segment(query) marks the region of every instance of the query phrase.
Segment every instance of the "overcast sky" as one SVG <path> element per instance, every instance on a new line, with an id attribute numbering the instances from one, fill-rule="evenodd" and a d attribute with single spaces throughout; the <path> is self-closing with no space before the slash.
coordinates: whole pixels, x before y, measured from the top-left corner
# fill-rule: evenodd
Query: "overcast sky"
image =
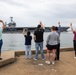
<path id="1" fill-rule="evenodd" d="M 28 27 L 26 26 L 32 27 L 37 26 L 39 23 L 39 21 L 42 21 L 45 26 L 50 26 L 55 25 L 57 26 L 58 21 L 60 21 L 62 26 L 69 26 L 70 22 L 74 23 L 73 24 L 74 27 L 76 24 L 76 0 L 0 0 L 0 19 L 5 20 L 3 21 L 9 23 L 10 21 L 10 17 L 12 16 L 14 21 L 16 22 L 17 27 Z"/>

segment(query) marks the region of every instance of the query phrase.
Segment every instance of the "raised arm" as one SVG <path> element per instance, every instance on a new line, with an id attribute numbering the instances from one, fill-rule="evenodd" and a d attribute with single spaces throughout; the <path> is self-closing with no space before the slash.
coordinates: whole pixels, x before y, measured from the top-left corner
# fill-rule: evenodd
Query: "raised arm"
<path id="1" fill-rule="evenodd" d="M 74 32 L 74 30 L 72 26 L 72 23 L 70 23 L 70 27 L 72 32 Z"/>
<path id="2" fill-rule="evenodd" d="M 4 30 L 5 26 L 4 23 L 1 19 L 0 22 L 2 23 L 2 27 Z"/>
<path id="3" fill-rule="evenodd" d="M 60 26 L 60 22 L 58 22 L 59 27 Z"/>
<path id="4" fill-rule="evenodd" d="M 25 30 L 24 28 L 22 34 L 25 35 Z"/>
<path id="5" fill-rule="evenodd" d="M 61 31 L 61 26 L 59 21 L 58 24 L 58 30 Z"/>
<path id="6" fill-rule="evenodd" d="M 45 29 L 45 28 L 42 22 L 40 20 L 40 24 L 43 29 Z"/>
<path id="7" fill-rule="evenodd" d="M 57 31 L 60 36 L 61 30 L 61 26 L 59 21 L 58 23 L 58 31 Z"/>

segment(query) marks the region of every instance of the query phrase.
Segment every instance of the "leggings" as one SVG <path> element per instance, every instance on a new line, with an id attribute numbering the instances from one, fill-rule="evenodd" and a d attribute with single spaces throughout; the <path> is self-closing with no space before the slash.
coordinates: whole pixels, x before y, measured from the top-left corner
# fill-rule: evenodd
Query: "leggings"
<path id="1" fill-rule="evenodd" d="M 73 44 L 75 52 L 75 57 L 76 55 L 76 40 L 73 40 Z"/>

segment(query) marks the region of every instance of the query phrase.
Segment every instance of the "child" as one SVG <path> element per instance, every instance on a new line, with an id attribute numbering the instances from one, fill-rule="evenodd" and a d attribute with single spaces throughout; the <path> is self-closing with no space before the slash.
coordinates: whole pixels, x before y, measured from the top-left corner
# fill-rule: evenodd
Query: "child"
<path id="1" fill-rule="evenodd" d="M 25 51 L 26 55 L 26 59 L 27 59 L 30 58 L 28 59 L 32 58 L 31 47 L 32 36 L 30 35 L 30 31 L 27 31 L 27 34 L 25 36 L 25 28 L 23 31 L 23 34 L 25 38 L 25 45 L 26 53 Z"/>

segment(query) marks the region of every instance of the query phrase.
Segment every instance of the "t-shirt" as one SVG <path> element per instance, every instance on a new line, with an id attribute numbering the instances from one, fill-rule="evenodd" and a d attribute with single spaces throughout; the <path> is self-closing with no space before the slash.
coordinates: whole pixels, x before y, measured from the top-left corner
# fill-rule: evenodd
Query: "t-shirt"
<path id="1" fill-rule="evenodd" d="M 2 23 L 0 23 L 0 41 L 2 38 L 2 31 L 3 31 L 2 27 Z"/>
<path id="2" fill-rule="evenodd" d="M 59 42 L 59 34 L 56 32 L 50 32 L 49 36 L 47 38 L 47 42 L 46 40 L 47 44 L 52 45 L 57 45 Z"/>
<path id="3" fill-rule="evenodd" d="M 24 35 L 25 39 L 25 45 L 31 45 L 32 36 L 30 36 Z"/>
<path id="4" fill-rule="evenodd" d="M 35 41 L 36 43 L 43 42 L 43 37 L 44 29 L 37 29 L 34 33 L 35 37 L 36 35 L 36 40 Z"/>
<path id="5" fill-rule="evenodd" d="M 2 30 L 3 30 L 0 26 L 0 41 L 2 38 Z"/>
<path id="6" fill-rule="evenodd" d="M 73 34 L 74 32 L 74 36 L 73 40 L 76 40 L 76 32 L 74 30 Z"/>

